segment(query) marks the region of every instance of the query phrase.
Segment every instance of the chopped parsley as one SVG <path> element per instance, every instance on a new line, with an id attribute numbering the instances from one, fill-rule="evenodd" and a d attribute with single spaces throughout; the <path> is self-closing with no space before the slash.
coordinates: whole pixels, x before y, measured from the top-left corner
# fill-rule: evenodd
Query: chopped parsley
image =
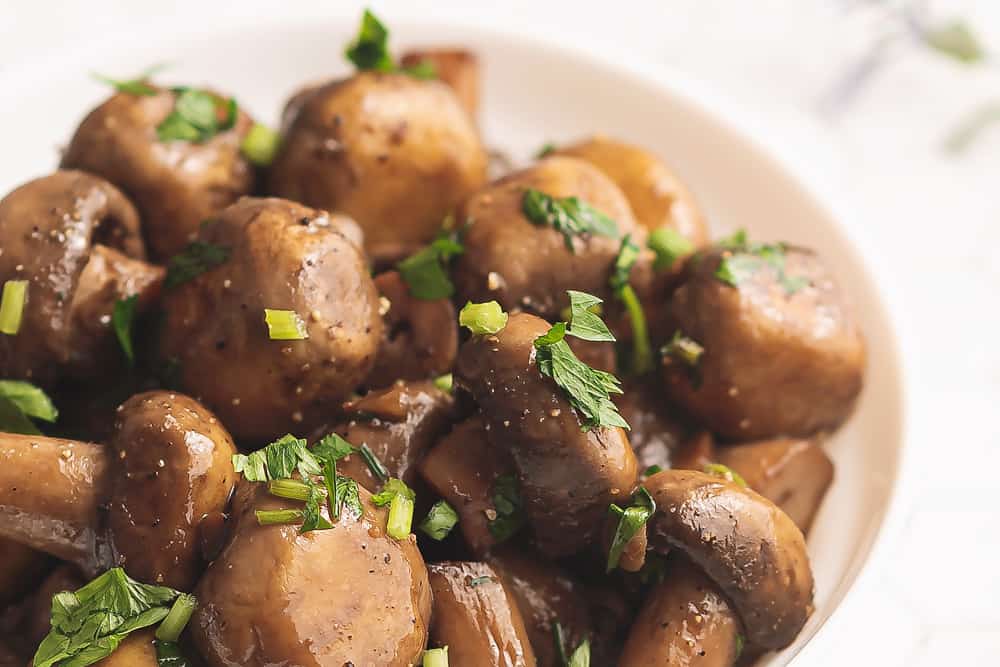
<path id="1" fill-rule="evenodd" d="M 489 520 L 488 527 L 491 534 L 497 543 L 503 542 L 515 535 L 523 526 L 527 520 L 523 510 L 517 478 L 513 475 L 501 475 L 495 479 L 493 487 L 493 500 L 496 516 Z"/>
<path id="2" fill-rule="evenodd" d="M 198 276 L 224 263 L 229 259 L 231 251 L 228 247 L 201 241 L 193 241 L 183 251 L 170 259 L 164 283 L 164 288 L 171 289 L 192 280 Z"/>
<path id="3" fill-rule="evenodd" d="M 721 478 L 734 483 L 743 488 L 748 488 L 746 481 L 741 475 L 726 465 L 718 463 L 709 463 L 704 466 L 703 471 L 706 474 Z"/>
<path id="4" fill-rule="evenodd" d="M 692 242 L 676 231 L 667 227 L 660 227 L 651 233 L 647 241 L 647 247 L 655 253 L 656 257 L 653 268 L 658 271 L 668 270 L 681 258 L 692 254 L 696 248 Z"/>
<path id="5" fill-rule="evenodd" d="M 417 79 L 424 80 L 436 79 L 438 75 L 437 69 L 432 61 L 427 59 L 423 59 L 414 64 L 400 67 L 399 71 Z"/>
<path id="6" fill-rule="evenodd" d="M 631 270 L 639 257 L 640 251 L 639 247 L 631 241 L 630 235 L 626 235 L 622 241 L 610 280 L 610 285 L 616 296 L 623 304 L 629 317 L 632 333 L 632 341 L 629 370 L 632 374 L 641 375 L 652 369 L 653 357 L 645 313 L 637 294 L 629 282 Z"/>
<path id="7" fill-rule="evenodd" d="M 401 277 L 408 287 L 410 294 L 418 299 L 431 300 L 450 298 L 454 293 L 455 289 L 448 273 L 449 262 L 455 257 L 464 253 L 464 248 L 457 233 L 446 233 L 396 265 Z"/>
<path id="8" fill-rule="evenodd" d="M 459 325 L 468 328 L 474 335 L 489 335 L 498 333 L 507 325 L 508 315 L 501 307 L 496 300 L 483 303 L 477 303 L 467 302 L 459 314 Z"/>
<path id="9" fill-rule="evenodd" d="M 663 471 L 663 467 L 659 465 L 655 464 L 646 468 L 643 473 L 643 477 L 648 477 L 656 474 Z"/>
<path id="10" fill-rule="evenodd" d="M 615 342 L 615 338 L 599 315 L 595 311 L 604 300 L 586 293 L 572 290 L 566 290 L 570 300 L 570 321 L 567 333 L 583 340 L 599 342 L 606 341 Z"/>
<path id="11" fill-rule="evenodd" d="M 46 393 L 41 389 L 27 382 L 18 380 L 0 380 L 0 431 L 38 436 L 41 432 L 31 420 L 36 419 L 52 423 L 58 418 L 58 411 Z"/>
<path id="12" fill-rule="evenodd" d="M 420 79 L 431 79 L 437 77 L 436 69 L 430 61 L 422 61 L 409 67 L 398 67 L 390 55 L 388 45 L 389 31 L 385 26 L 371 11 L 366 9 L 363 15 L 358 35 L 345 51 L 345 57 L 361 71 L 368 70 L 383 72 L 398 72 Z"/>
<path id="13" fill-rule="evenodd" d="M 661 348 L 661 353 L 664 358 L 680 362 L 691 368 L 697 368 L 704 353 L 704 347 L 696 341 L 686 336 L 680 330 L 676 330 L 671 340 Z"/>
<path id="14" fill-rule="evenodd" d="M 302 340 L 309 338 L 305 323 L 299 315 L 293 310 L 279 310 L 264 308 L 264 320 L 268 330 L 268 337 L 272 340 Z"/>
<path id="15" fill-rule="evenodd" d="M 4 282 L 2 294 L 0 298 L 0 333 L 8 335 L 16 335 L 20 328 L 23 316 L 24 307 L 26 303 L 28 280 L 8 280 Z"/>
<path id="16" fill-rule="evenodd" d="M 536 351 L 535 361 L 540 372 L 554 380 L 580 417 L 582 426 L 585 430 L 605 426 L 629 427 L 610 398 L 610 394 L 622 394 L 620 382 L 613 374 L 593 368 L 578 359 L 564 339 L 566 334 L 575 335 L 572 329 L 568 330 L 564 322 L 557 322 L 547 332 L 533 340 Z"/>
<path id="17" fill-rule="evenodd" d="M 574 239 L 578 237 L 586 237 L 597 235 L 617 239 L 620 235 L 617 224 L 613 219 L 576 197 L 556 198 L 535 189 L 525 189 L 522 199 L 522 212 L 532 224 L 551 227 L 563 235 L 566 247 L 571 252 L 575 252 Z"/>
<path id="18" fill-rule="evenodd" d="M 737 287 L 765 267 L 769 267 L 776 273 L 778 281 L 788 295 L 792 295 L 809 284 L 809 280 L 803 277 L 788 276 L 785 270 L 787 246 L 783 243 L 767 244 L 749 244 L 744 230 L 740 230 L 717 244 L 730 252 L 724 253 L 715 273 L 715 277 L 726 284 Z"/>
<path id="19" fill-rule="evenodd" d="M 235 124 L 237 117 L 237 104 L 234 98 L 226 99 L 208 91 L 189 87 L 178 87 L 172 89 L 175 95 L 174 107 L 170 114 L 156 127 L 157 137 L 162 142 L 179 141 L 202 142 L 207 141 L 221 132 L 231 129 Z"/>
<path id="20" fill-rule="evenodd" d="M 92 73 L 93 78 L 101 82 L 111 86 L 118 92 L 139 96 L 153 96 L 159 91 L 152 85 L 148 81 L 153 75 L 165 67 L 162 63 L 150 67 L 132 79 L 123 80 L 115 79 L 96 73 Z"/>
<path id="21" fill-rule="evenodd" d="M 559 667 L 590 667 L 590 644 L 589 639 L 584 639 L 569 656 L 567 655 L 566 648 L 566 642 L 563 629 L 559 621 L 553 622 L 553 637 L 555 644 Z"/>
<path id="22" fill-rule="evenodd" d="M 281 137 L 278 132 L 260 123 L 255 123 L 246 134 L 241 143 L 240 147 L 243 154 L 252 164 L 262 167 L 269 166 L 273 161 L 280 147 Z"/>
<path id="23" fill-rule="evenodd" d="M 607 572 L 610 572 L 616 568 L 626 545 L 650 518 L 656 510 L 656 504 L 652 497 L 645 488 L 640 486 L 633 496 L 632 504 L 624 509 L 613 503 L 608 507 L 611 515 L 619 520 L 610 547 L 607 562 Z"/>
<path id="24" fill-rule="evenodd" d="M 425 518 L 419 526 L 420 530 L 432 539 L 439 541 L 445 538 L 451 531 L 458 522 L 459 518 L 455 510 L 445 500 L 439 500 L 433 505 Z"/>
<path id="25" fill-rule="evenodd" d="M 133 632 L 166 621 L 175 607 L 175 601 L 183 594 L 171 588 L 141 583 L 131 578 L 120 568 L 112 568 L 75 592 L 64 591 L 55 594 L 52 599 L 49 634 L 42 640 L 31 662 L 36 667 L 70 666 L 81 667 L 93 664 L 112 654 L 126 637 Z M 186 612 L 178 612 L 170 622 L 168 635 L 180 634 Z M 193 606 L 195 598 L 188 596 Z"/>
<path id="26" fill-rule="evenodd" d="M 138 295 L 133 295 L 123 299 L 115 300 L 112 316 L 112 327 L 130 367 L 134 365 L 135 359 L 132 338 L 132 328 L 135 316 L 135 312 Z"/>

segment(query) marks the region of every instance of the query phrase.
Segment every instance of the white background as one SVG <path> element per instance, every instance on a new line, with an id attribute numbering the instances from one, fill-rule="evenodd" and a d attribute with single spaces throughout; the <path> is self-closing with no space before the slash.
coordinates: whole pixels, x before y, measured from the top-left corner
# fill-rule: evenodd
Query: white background
<path id="1" fill-rule="evenodd" d="M 401 0 L 369 3 L 391 25 L 392 15 L 467 20 L 538 35 L 556 34 L 578 40 L 597 54 L 604 48 L 687 71 L 756 110 L 770 141 L 807 156 L 852 200 L 879 259 L 892 267 L 888 291 L 902 336 L 910 384 L 909 443 L 901 512 L 853 594 L 824 631 L 830 651 L 821 664 L 902 665 L 1000 665 L 1000 459 L 995 417 L 1000 411 L 1000 122 L 961 156 L 950 155 L 941 148 L 947 134 L 981 104 L 1000 100 L 1000 0 L 953 0 L 928 3 L 935 19 L 966 18 L 997 56 L 985 66 L 964 67 L 898 36 L 886 50 L 883 64 L 858 93 L 831 112 L 831 93 L 878 39 L 903 33 L 887 2 L 856 0 L 664 0 L 645 2 L 469 2 Z M 319 6 L 362 7 L 354 2 L 107 0 L 0 0 L 0 71 L 44 57 L 64 42 L 118 30 L 134 31 L 163 16 L 189 16 L 193 23 L 206 20 L 204 8 L 211 4 L 211 17 L 256 11 L 262 18 Z M 1 108 L 18 103 L 0 95 Z"/>

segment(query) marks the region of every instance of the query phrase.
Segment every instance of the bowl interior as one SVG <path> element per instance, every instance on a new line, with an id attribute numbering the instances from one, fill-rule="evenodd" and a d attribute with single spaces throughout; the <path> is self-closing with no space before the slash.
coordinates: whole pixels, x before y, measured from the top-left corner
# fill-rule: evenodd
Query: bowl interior
<path id="1" fill-rule="evenodd" d="M 869 343 L 867 386 L 852 420 L 826 444 L 836 464 L 836 478 L 808 541 L 815 571 L 817 610 L 793 647 L 764 661 L 768 665 L 786 665 L 838 606 L 869 555 L 892 493 L 902 445 L 902 377 L 890 323 L 870 273 L 825 203 L 816 200 L 790 172 L 722 118 L 719 109 L 708 111 L 676 82 L 599 61 L 579 51 L 542 44 L 521 37 L 465 27 L 393 24 L 396 46 L 449 43 L 468 45 L 476 49 L 486 65 L 482 126 L 490 144 L 524 161 L 546 141 L 563 141 L 598 132 L 635 142 L 656 152 L 674 166 L 703 203 L 716 235 L 745 226 L 756 239 L 793 241 L 821 250 L 854 300 Z M 172 64 L 160 78 L 177 83 L 210 83 L 233 94 L 261 120 L 275 122 L 285 99 L 302 83 L 348 72 L 340 52 L 354 29 L 355 21 L 301 21 L 269 24 L 256 20 L 240 26 L 204 27 L 192 35 L 190 25 L 163 26 L 135 37 L 74 46 L 73 51 L 14 68 L 0 78 L 7 101 L 0 133 L 6 156 L 0 163 L 0 192 L 55 168 L 58 145 L 67 141 L 80 117 L 108 92 L 87 75 L 91 70 L 126 78 L 157 62 Z"/>

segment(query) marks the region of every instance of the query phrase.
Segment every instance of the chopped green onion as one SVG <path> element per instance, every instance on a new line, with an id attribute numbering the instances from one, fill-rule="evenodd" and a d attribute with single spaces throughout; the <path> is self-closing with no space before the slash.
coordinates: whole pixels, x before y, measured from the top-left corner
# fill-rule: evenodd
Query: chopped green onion
<path id="1" fill-rule="evenodd" d="M 433 380 L 434 386 L 443 392 L 451 393 L 453 389 L 453 374 L 449 373 L 438 377 Z"/>
<path id="2" fill-rule="evenodd" d="M 624 510 L 617 505 L 612 503 L 609 507 L 609 512 L 619 520 L 611 544 L 609 551 L 606 571 L 610 572 L 616 568 L 626 545 L 655 512 L 657 504 L 645 488 L 640 486 L 633 496 L 633 504 Z"/>
<path id="3" fill-rule="evenodd" d="M 743 488 L 747 488 L 747 484 L 744 478 L 738 473 L 729 467 L 725 465 L 717 463 L 709 463 L 704 466 L 703 471 L 706 474 L 712 475 L 735 483 Z"/>
<path id="4" fill-rule="evenodd" d="M 737 634 L 735 640 L 735 659 L 739 659 L 744 650 L 745 642 L 745 637 L 741 634 Z"/>
<path id="5" fill-rule="evenodd" d="M 28 280 L 7 280 L 4 284 L 2 295 L 0 299 L 0 333 L 11 335 L 16 335 L 20 329 L 26 298 Z"/>
<path id="6" fill-rule="evenodd" d="M 252 164 L 263 167 L 269 166 L 273 161 L 280 146 L 281 137 L 278 132 L 260 123 L 255 123 L 249 130 L 241 143 L 241 151 Z"/>
<path id="7" fill-rule="evenodd" d="M 135 362 L 132 338 L 132 328 L 138 296 L 133 295 L 123 299 L 116 300 L 113 308 L 112 319 L 112 327 L 128 362 L 131 367 Z"/>
<path id="8" fill-rule="evenodd" d="M 174 602 L 169 612 L 158 628 L 155 634 L 156 639 L 167 642 L 176 642 L 189 621 L 197 605 L 195 596 L 188 594 L 180 594 Z"/>
<path id="9" fill-rule="evenodd" d="M 467 328 L 474 334 L 479 335 L 496 334 L 506 326 L 508 319 L 507 315 L 496 300 L 483 303 L 476 303 L 468 302 L 459 313 L 459 324 Z"/>
<path id="10" fill-rule="evenodd" d="M 647 323 L 642 305 L 631 285 L 625 285 L 619 295 L 629 317 L 632 330 L 632 338 L 630 370 L 633 374 L 641 375 L 649 371 L 653 364 L 653 357 Z"/>
<path id="11" fill-rule="evenodd" d="M 401 493 L 397 493 L 392 499 L 390 505 L 386 532 L 391 537 L 398 539 L 404 539 L 408 537 L 410 533 L 414 508 L 414 500 Z"/>
<path id="12" fill-rule="evenodd" d="M 691 241 L 676 231 L 667 227 L 660 227 L 651 233 L 647 241 L 647 247 L 654 251 L 656 258 L 653 268 L 658 271 L 668 270 L 681 258 L 689 255 L 694 252 L 695 246 Z"/>
<path id="13" fill-rule="evenodd" d="M 284 510 L 256 510 L 255 513 L 258 523 L 263 526 L 270 525 L 293 524 L 301 522 L 304 518 L 304 511 L 295 509 L 286 509 Z"/>
<path id="14" fill-rule="evenodd" d="M 661 348 L 661 353 L 663 357 L 677 360 L 692 368 L 697 367 L 704 353 L 704 347 L 694 340 L 686 336 L 678 329 L 669 343 Z"/>
<path id="15" fill-rule="evenodd" d="M 423 667 L 449 667 L 448 656 L 448 648 L 446 645 L 445 647 L 426 650 L 423 655 L 423 659 L 422 663 Z"/>
<path id="16" fill-rule="evenodd" d="M 189 667 L 189 664 L 184 655 L 178 643 L 155 640 L 153 641 L 156 652 L 157 662 L 157 667 Z"/>
<path id="17" fill-rule="evenodd" d="M 455 510 L 445 500 L 439 500 L 433 505 L 425 518 L 421 523 L 419 527 L 421 531 L 431 538 L 439 541 L 445 538 L 451 531 L 458 522 L 459 518 Z"/>
<path id="18" fill-rule="evenodd" d="M 268 481 L 268 491 L 271 495 L 282 498 L 302 501 L 306 501 L 310 498 L 311 489 L 310 485 L 298 480 L 292 479 L 278 479 Z"/>
<path id="19" fill-rule="evenodd" d="M 359 449 L 360 454 L 372 473 L 381 483 L 385 483 L 389 478 L 389 473 L 385 466 L 368 446 L 366 443 L 363 443 Z"/>
<path id="20" fill-rule="evenodd" d="M 268 328 L 268 335 L 271 340 L 302 340 L 308 338 L 308 333 L 304 322 L 294 310 L 278 310 L 265 308 L 265 322 Z"/>

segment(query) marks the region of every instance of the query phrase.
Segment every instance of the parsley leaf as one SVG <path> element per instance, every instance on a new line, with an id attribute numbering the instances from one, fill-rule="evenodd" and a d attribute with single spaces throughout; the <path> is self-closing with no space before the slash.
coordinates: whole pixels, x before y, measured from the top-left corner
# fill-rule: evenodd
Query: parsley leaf
<path id="1" fill-rule="evenodd" d="M 330 529 L 334 526 L 322 515 L 321 508 L 326 497 L 321 488 L 324 488 L 310 482 L 309 487 L 309 491 L 303 512 L 303 522 L 300 527 L 299 532 L 301 534 L 314 530 L 325 530 Z"/>
<path id="2" fill-rule="evenodd" d="M 655 253 L 656 257 L 653 268 L 658 271 L 670 269 L 678 259 L 689 255 L 694 252 L 695 248 L 692 242 L 674 230 L 667 227 L 660 227 L 651 233 L 647 241 L 647 246 Z"/>
<path id="3" fill-rule="evenodd" d="M 249 482 L 265 482 L 272 480 L 289 478 L 297 469 L 304 475 L 322 474 L 321 466 L 313 453 L 307 448 L 305 440 L 286 433 L 285 436 L 248 455 L 240 454 L 233 455 L 232 462 L 235 471 L 242 474 Z"/>
<path id="4" fill-rule="evenodd" d="M 92 77 L 97 80 L 113 87 L 119 92 L 139 96 L 153 96 L 159 91 L 152 85 L 147 80 L 166 66 L 162 64 L 158 64 L 148 68 L 132 79 L 123 80 L 115 79 L 96 73 L 92 73 Z"/>
<path id="5" fill-rule="evenodd" d="M 134 631 L 160 623 L 169 613 L 173 602 L 181 593 L 168 587 L 143 584 L 130 578 L 121 568 L 113 568 L 74 592 L 63 591 L 52 596 L 50 631 L 38 647 L 31 663 L 36 667 L 51 667 L 58 665 L 82 667 L 95 663 L 114 652 L 124 638 Z"/>
<path id="6" fill-rule="evenodd" d="M 603 300 L 587 293 L 571 290 L 567 290 L 570 300 L 570 325 L 568 333 L 583 340 L 600 342 L 605 341 L 615 342 L 615 338 L 599 315 L 594 312 L 595 307 L 603 303 Z"/>
<path id="7" fill-rule="evenodd" d="M 506 326 L 508 319 L 508 314 L 501 307 L 496 300 L 483 303 L 477 303 L 467 302 L 459 314 L 459 325 L 469 329 L 474 335 L 485 335 L 496 334 Z"/>
<path id="8" fill-rule="evenodd" d="M 730 251 L 724 254 L 715 272 L 715 278 L 736 288 L 762 269 L 769 268 L 777 274 L 777 279 L 788 295 L 792 295 L 809 284 L 808 278 L 791 276 L 785 272 L 786 258 L 785 253 L 787 248 L 784 243 L 768 244 L 748 244 L 744 230 L 740 230 L 736 235 L 722 241 L 718 244 Z"/>
<path id="9" fill-rule="evenodd" d="M 607 572 L 614 570 L 617 566 L 625 546 L 654 513 L 656 509 L 656 504 L 652 497 L 645 488 L 640 486 L 634 494 L 632 504 L 624 510 L 614 503 L 609 506 L 609 511 L 611 515 L 618 518 L 618 523 L 610 547 L 607 562 Z"/>
<path id="10" fill-rule="evenodd" d="M 226 99 L 207 91 L 186 86 L 173 89 L 176 96 L 173 110 L 156 128 L 158 138 L 161 142 L 180 141 L 202 142 L 210 139 L 219 133 L 228 130 L 235 125 L 237 114 L 237 104 L 233 98 Z"/>
<path id="11" fill-rule="evenodd" d="M 493 491 L 493 500 L 496 516 L 488 522 L 488 526 L 490 533 L 498 543 L 505 541 L 517 533 L 527 521 L 523 510 L 517 478 L 513 475 L 501 475 L 494 480 Z"/>
<path id="12" fill-rule="evenodd" d="M 396 265 L 401 277 L 408 287 L 411 295 L 419 299 L 428 300 L 442 299 L 451 297 L 455 290 L 447 270 L 451 259 L 464 253 L 464 248 L 456 233 L 437 238 L 430 244 Z"/>
<path id="13" fill-rule="evenodd" d="M 433 539 L 439 541 L 445 538 L 451 531 L 458 522 L 459 518 L 455 510 L 444 500 L 439 500 L 432 506 L 427 515 L 419 526 L 420 530 Z"/>
<path id="14" fill-rule="evenodd" d="M 0 396 L 8 400 L 14 405 L 27 417 L 54 423 L 58 417 L 59 412 L 48 396 L 43 390 L 28 382 L 17 380 L 0 380 Z"/>
<path id="15" fill-rule="evenodd" d="M 313 446 L 312 453 L 320 460 L 324 461 L 329 460 L 336 461 L 346 457 L 355 451 L 352 445 L 342 437 L 335 433 L 330 433 L 324 437 Z"/>
<path id="16" fill-rule="evenodd" d="M 555 643 L 557 656 L 559 663 L 559 667 L 590 667 L 590 644 L 589 639 L 584 639 L 576 648 L 571 655 L 567 656 L 566 649 L 566 642 L 563 629 L 559 621 L 553 622 L 553 638 Z"/>
<path id="17" fill-rule="evenodd" d="M 228 247 L 200 241 L 193 241 L 183 251 L 170 259 L 164 283 L 165 288 L 170 289 L 192 280 L 198 276 L 226 262 L 229 258 L 231 251 Z"/>
<path id="18" fill-rule="evenodd" d="M 525 190 L 522 200 L 522 212 L 532 224 L 549 226 L 562 234 L 567 248 L 570 252 L 575 252 L 574 239 L 578 237 L 587 237 L 593 235 L 598 235 L 617 239 L 620 235 L 617 224 L 613 219 L 576 197 L 555 198 L 538 190 L 529 188 Z"/>
<path id="19" fill-rule="evenodd" d="M 395 66 L 388 51 L 388 30 L 371 11 L 365 9 L 359 32 L 354 42 L 348 46 L 344 56 L 360 70 L 372 70 L 386 72 L 394 71 Z"/>
<path id="20" fill-rule="evenodd" d="M 135 315 L 135 309 L 138 297 L 136 294 L 123 299 L 116 300 L 113 308 L 112 319 L 112 327 L 130 366 L 134 365 L 135 360 L 132 339 L 132 327 Z"/>

